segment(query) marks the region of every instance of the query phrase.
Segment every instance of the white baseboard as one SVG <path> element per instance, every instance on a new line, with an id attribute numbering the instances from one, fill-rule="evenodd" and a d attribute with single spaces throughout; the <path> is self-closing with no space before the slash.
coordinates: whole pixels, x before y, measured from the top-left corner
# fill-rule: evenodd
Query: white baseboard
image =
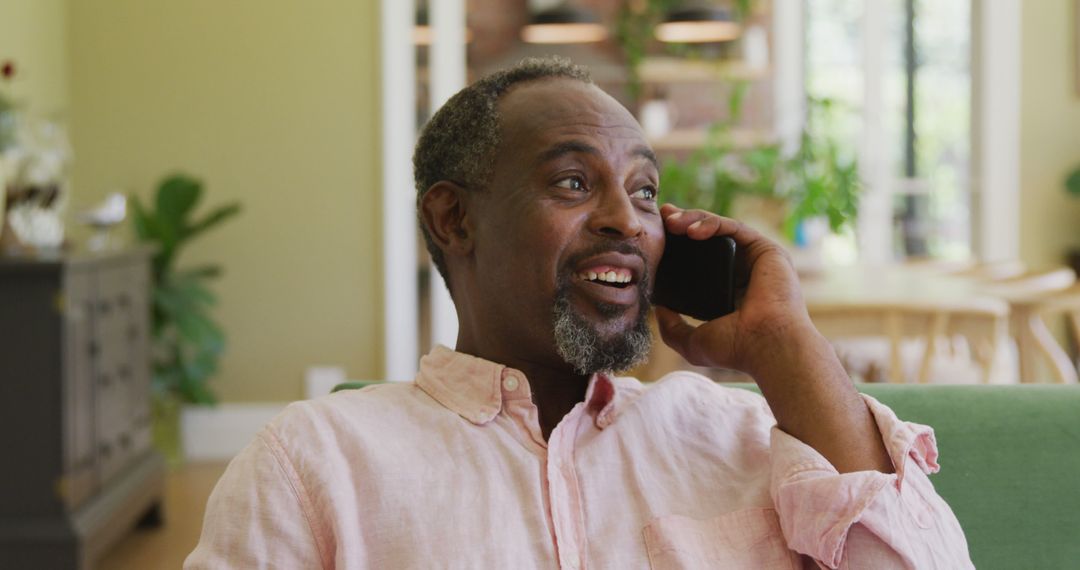
<path id="1" fill-rule="evenodd" d="M 251 442 L 262 427 L 283 410 L 288 403 L 234 403 L 219 405 L 215 407 L 199 406 L 186 406 L 183 410 L 181 420 L 181 432 L 186 461 L 226 461 L 231 459 Z"/>

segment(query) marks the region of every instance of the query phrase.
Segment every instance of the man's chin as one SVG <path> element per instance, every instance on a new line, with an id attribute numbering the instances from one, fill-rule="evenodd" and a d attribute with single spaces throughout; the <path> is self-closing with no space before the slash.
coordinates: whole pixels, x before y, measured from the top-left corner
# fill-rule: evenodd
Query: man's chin
<path id="1" fill-rule="evenodd" d="M 564 281 L 555 296 L 553 321 L 556 346 L 559 355 L 580 374 L 588 374 L 601 371 L 610 372 L 626 370 L 640 362 L 647 356 L 651 345 L 651 335 L 648 319 L 650 305 L 646 296 L 637 291 L 635 298 L 625 299 L 618 295 L 610 295 L 613 299 L 597 298 L 602 296 L 575 287 L 568 281 Z"/>
<path id="2" fill-rule="evenodd" d="M 597 333 L 605 337 L 611 337 L 631 331 L 637 324 L 641 308 L 638 303 L 630 305 L 603 303 L 589 303 L 591 310 L 580 310 L 579 315 L 593 326 Z"/>

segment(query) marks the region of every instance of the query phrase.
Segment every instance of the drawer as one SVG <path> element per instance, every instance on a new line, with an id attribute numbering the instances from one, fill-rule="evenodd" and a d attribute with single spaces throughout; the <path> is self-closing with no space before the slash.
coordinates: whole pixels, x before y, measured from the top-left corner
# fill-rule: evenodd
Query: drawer
<path id="1" fill-rule="evenodd" d="M 94 339 L 93 319 L 95 292 L 95 279 L 92 271 L 85 267 L 67 267 L 63 276 L 63 313 L 62 335 L 63 351 L 62 410 L 63 500 L 68 507 L 74 509 L 97 490 L 96 449 L 97 438 L 95 416 L 95 372 L 98 347 Z"/>

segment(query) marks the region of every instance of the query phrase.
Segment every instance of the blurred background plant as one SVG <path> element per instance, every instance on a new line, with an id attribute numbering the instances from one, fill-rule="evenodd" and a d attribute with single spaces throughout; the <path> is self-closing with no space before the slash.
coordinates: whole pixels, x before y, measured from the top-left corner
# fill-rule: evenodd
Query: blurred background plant
<path id="1" fill-rule="evenodd" d="M 787 153 L 780 143 L 757 144 L 747 147 L 738 145 L 734 139 L 734 129 L 739 123 L 746 91 L 746 83 L 736 83 L 728 102 L 728 117 L 710 126 L 706 143 L 684 160 L 666 160 L 661 173 L 661 184 L 664 200 L 684 208 L 704 209 L 725 216 L 733 216 L 737 200 L 756 199 L 765 201 L 777 212 L 779 231 L 792 243 L 800 244 L 802 227 L 810 219 L 825 218 L 832 233 L 839 233 L 854 223 L 858 210 L 858 200 L 861 187 L 855 153 L 839 144 L 830 134 L 829 123 L 838 106 L 828 99 L 810 99 L 806 122 L 797 148 Z"/>
<path id="2" fill-rule="evenodd" d="M 1080 166 L 1078 166 L 1066 177 L 1065 188 L 1068 193 L 1074 197 L 1080 199 Z"/>
<path id="3" fill-rule="evenodd" d="M 683 4 L 685 0 L 621 0 L 616 15 L 614 38 L 622 53 L 626 66 L 626 91 L 631 100 L 639 103 L 643 89 L 640 70 L 652 43 L 656 43 L 654 37 L 654 30 L 667 13 Z M 742 21 L 751 13 L 755 0 L 733 0 L 732 5 L 736 21 Z M 687 44 L 663 44 L 664 50 L 668 53 L 692 57 L 695 53 L 694 47 Z M 717 47 L 713 44 L 708 49 Z"/>
<path id="4" fill-rule="evenodd" d="M 208 384 L 218 367 L 218 360 L 224 350 L 226 341 L 223 331 L 210 314 L 217 301 L 208 284 L 222 274 L 221 265 L 209 264 L 182 269 L 177 267 L 177 260 L 182 250 L 201 234 L 240 213 L 240 205 L 234 202 L 216 208 L 197 220 L 193 219 L 193 213 L 203 194 L 202 182 L 182 173 L 165 178 L 159 185 L 151 208 L 146 207 L 135 195 L 131 197 L 135 233 L 140 242 L 151 244 L 156 248 L 152 262 L 153 284 L 152 322 L 153 338 L 153 386 L 156 399 L 199 404 L 215 404 L 217 399 Z"/>
<path id="5" fill-rule="evenodd" d="M 705 143 L 686 156 L 666 156 L 661 177 L 662 198 L 681 207 L 705 209 L 726 216 L 740 215 L 747 205 L 772 226 L 777 234 L 798 245 L 805 244 L 807 223 L 821 219 L 828 223 L 813 223 L 817 235 L 827 230 L 840 234 L 852 225 L 858 212 L 858 198 L 861 187 L 855 153 L 838 142 L 833 126 L 836 113 L 846 111 L 831 99 L 809 99 L 805 125 L 797 143 L 786 148 L 778 142 L 747 142 L 742 124 L 744 103 L 750 84 L 745 80 L 731 78 L 725 117 L 708 127 Z M 656 54 L 659 49 L 683 59 L 702 62 L 715 61 L 718 71 L 730 57 L 720 57 L 733 43 L 678 44 L 655 41 L 653 32 L 666 16 L 685 4 L 678 0 L 624 0 L 618 6 L 615 37 L 627 66 L 627 95 L 639 104 L 643 93 L 642 79 L 639 73 L 649 54 Z M 756 0 L 735 0 L 730 6 L 734 20 L 744 26 L 750 21 Z"/>

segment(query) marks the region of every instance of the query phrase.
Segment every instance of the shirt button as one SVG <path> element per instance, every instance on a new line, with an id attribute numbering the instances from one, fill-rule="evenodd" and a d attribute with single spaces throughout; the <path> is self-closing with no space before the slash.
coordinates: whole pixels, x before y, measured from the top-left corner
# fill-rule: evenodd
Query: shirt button
<path id="1" fill-rule="evenodd" d="M 503 382 L 504 389 L 511 392 L 517 389 L 519 382 L 517 378 L 513 376 L 508 376 Z"/>

